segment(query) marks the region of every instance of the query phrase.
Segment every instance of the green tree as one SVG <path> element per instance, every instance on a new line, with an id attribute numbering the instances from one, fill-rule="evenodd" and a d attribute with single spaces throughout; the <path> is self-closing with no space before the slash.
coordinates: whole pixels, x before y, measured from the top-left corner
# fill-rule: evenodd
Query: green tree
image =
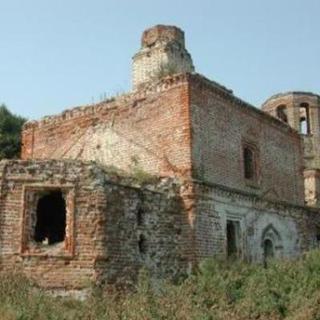
<path id="1" fill-rule="evenodd" d="M 0 160 L 6 158 L 10 159 L 11 158 L 17 158 L 20 156 L 21 142 L 21 131 L 22 127 L 26 120 L 22 117 L 12 114 L 5 105 L 1 104 L 0 107 Z"/>

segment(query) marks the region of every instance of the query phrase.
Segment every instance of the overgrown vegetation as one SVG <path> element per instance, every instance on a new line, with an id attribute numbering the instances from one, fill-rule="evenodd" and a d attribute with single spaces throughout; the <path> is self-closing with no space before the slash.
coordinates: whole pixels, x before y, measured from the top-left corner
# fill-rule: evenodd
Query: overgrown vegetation
<path id="1" fill-rule="evenodd" d="M 21 142 L 21 132 L 22 126 L 26 120 L 19 116 L 12 114 L 5 105 L 0 105 L 0 160 L 5 158 L 9 159 L 14 158 L 18 158 L 20 154 Z"/>
<path id="2" fill-rule="evenodd" d="M 173 75 L 177 73 L 178 73 L 179 69 L 178 65 L 175 63 L 162 63 L 159 67 L 152 75 L 152 79 L 155 81 L 161 80 L 162 78 Z"/>
<path id="3" fill-rule="evenodd" d="M 113 165 L 111 165 L 103 166 L 103 168 L 107 174 L 109 174 L 124 178 L 133 183 L 143 186 L 150 184 L 155 184 L 160 181 L 159 180 L 160 178 L 147 172 L 139 165 L 138 160 L 134 160 L 136 159 L 136 157 L 132 157 L 131 165 L 130 166 L 128 171 L 126 171 Z"/>
<path id="4" fill-rule="evenodd" d="M 157 183 L 159 179 L 159 177 L 153 175 L 145 171 L 140 164 L 140 160 L 138 156 L 132 156 L 131 159 L 130 171 L 129 175 L 134 181 L 140 185 L 153 184 Z"/>
<path id="5" fill-rule="evenodd" d="M 167 283 L 152 287 L 148 275 L 145 271 L 140 273 L 140 279 L 135 292 L 124 294 L 115 293 L 111 294 L 104 293 L 102 289 L 95 288 L 91 296 L 85 301 L 77 301 L 67 298 L 55 298 L 47 295 L 22 276 L 18 274 L 0 274 L 0 310 L 1 320 L 32 320 L 43 319 L 60 320 L 83 319 L 87 320 L 114 319 L 128 320 L 161 319 L 187 320 L 192 319 L 209 320 L 230 319 L 234 320 L 265 319 L 315 320 L 320 319 L 320 251 L 313 251 L 296 261 L 278 261 L 270 262 L 267 268 L 257 265 L 250 265 L 238 262 L 227 263 L 211 260 L 204 261 L 196 273 L 188 278 L 178 285 Z"/>

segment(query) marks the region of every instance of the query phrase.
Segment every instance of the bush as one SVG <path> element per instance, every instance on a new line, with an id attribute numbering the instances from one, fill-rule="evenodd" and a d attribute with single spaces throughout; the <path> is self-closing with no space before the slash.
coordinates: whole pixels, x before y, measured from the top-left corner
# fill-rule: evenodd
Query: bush
<path id="1" fill-rule="evenodd" d="M 1 320 L 18 319 L 28 320 L 57 319 L 61 320 L 78 319 L 92 320 L 109 319 L 129 320 L 160 319 L 186 320 L 190 319 L 211 320 L 228 319 L 239 320 L 262 319 L 315 320 L 320 319 L 320 251 L 314 251 L 307 254 L 302 258 L 294 261 L 271 261 L 266 268 L 259 265 L 251 265 L 235 261 L 231 262 L 226 262 L 210 259 L 202 262 L 197 272 L 178 285 L 170 283 L 164 283 L 160 286 L 151 281 L 147 271 L 141 270 L 138 283 L 135 291 L 124 294 L 104 292 L 101 288 L 95 288 L 89 298 L 85 301 L 78 301 L 68 298 L 55 298 L 46 294 L 33 283 L 20 274 L 0 274 L 0 308 Z"/>

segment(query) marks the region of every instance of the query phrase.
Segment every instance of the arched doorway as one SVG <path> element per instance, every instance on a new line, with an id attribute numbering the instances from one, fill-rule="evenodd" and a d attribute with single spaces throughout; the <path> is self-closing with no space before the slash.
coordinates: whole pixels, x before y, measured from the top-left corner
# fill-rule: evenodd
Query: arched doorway
<path id="1" fill-rule="evenodd" d="M 239 221 L 231 220 L 227 220 L 226 229 L 226 245 L 227 257 L 232 258 L 239 258 L 241 254 L 240 237 L 240 223 Z"/>
<path id="2" fill-rule="evenodd" d="M 277 229 L 271 224 L 270 224 L 265 227 L 265 228 L 262 233 L 261 242 L 261 259 L 264 263 L 268 260 L 272 258 L 279 258 L 282 256 L 283 246 L 281 237 Z"/>
<path id="3" fill-rule="evenodd" d="M 274 249 L 273 242 L 269 239 L 265 239 L 264 242 L 263 246 L 264 252 L 264 259 L 266 260 L 274 257 Z"/>

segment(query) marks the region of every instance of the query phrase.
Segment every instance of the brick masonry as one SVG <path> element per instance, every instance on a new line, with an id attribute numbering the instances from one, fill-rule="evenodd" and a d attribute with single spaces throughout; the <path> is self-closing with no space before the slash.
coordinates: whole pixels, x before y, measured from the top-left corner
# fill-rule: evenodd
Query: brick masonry
<path id="1" fill-rule="evenodd" d="M 274 256 L 277 258 L 293 258 L 299 256 L 303 251 L 318 247 L 317 235 L 319 234 L 319 211 L 302 206 L 291 205 L 285 202 L 271 201 L 254 196 L 250 193 L 225 188 L 218 185 L 203 182 L 195 184 L 195 211 L 196 213 L 194 221 L 195 239 L 196 244 L 195 249 L 196 260 L 199 261 L 213 254 L 224 258 L 227 254 L 227 242 L 226 225 L 228 220 L 238 222 L 240 227 L 239 234 L 239 256 L 247 261 L 256 262 L 260 262 L 264 260 L 264 251 L 263 247 L 264 241 L 268 238 L 272 240 L 274 245 Z"/>
<path id="2" fill-rule="evenodd" d="M 1 163 L 1 213 L 0 264 L 2 269 L 10 270 L 14 269 L 22 270 L 44 286 L 51 288 L 82 289 L 94 282 L 121 283 L 134 280 L 142 266 L 147 267 L 155 277 L 175 277 L 185 270 L 192 258 L 187 250 L 187 240 L 190 233 L 189 224 L 184 214 L 183 201 L 179 194 L 180 185 L 172 179 L 163 179 L 149 187 L 142 187 L 133 180 L 108 173 L 95 164 L 76 161 L 42 160 L 40 161 L 9 161 Z M 36 195 L 49 190 L 64 190 L 66 197 L 66 236 L 63 242 L 51 245 L 34 241 L 34 216 L 31 211 L 33 207 L 32 203 L 37 201 Z M 144 252 L 139 249 L 142 244 Z"/>
<path id="3" fill-rule="evenodd" d="M 191 171 L 190 139 L 188 91 L 188 83 L 185 74 L 164 81 L 136 94 L 128 94 L 112 101 L 86 107 L 82 107 L 66 111 L 60 115 L 46 118 L 38 122 L 27 123 L 23 132 L 23 140 L 22 159 L 72 159 L 96 161 L 107 166 L 113 165 L 130 172 L 132 166 L 137 165 L 154 174 L 163 175 L 186 174 Z"/>
<path id="4" fill-rule="evenodd" d="M 190 107 L 192 115 L 192 160 L 195 177 L 201 180 L 220 184 L 269 198 L 283 200 L 297 204 L 304 204 L 304 192 L 302 171 L 303 167 L 303 156 L 300 136 L 294 131 L 232 95 L 232 93 L 199 76 L 193 76 L 190 80 Z M 254 146 L 259 156 L 257 172 L 257 181 L 253 183 L 244 179 L 242 150 L 245 143 Z"/>
<path id="5" fill-rule="evenodd" d="M 171 77 L 163 80 L 142 91 L 139 96 L 135 94 L 125 96 L 115 100 L 97 105 L 74 109 L 38 122 L 32 122 L 27 124 L 23 133 L 22 159 L 71 159 L 96 161 L 106 166 L 114 165 L 129 172 L 135 164 L 150 173 L 162 176 L 178 176 L 191 177 L 248 191 L 265 197 L 282 199 L 298 204 L 303 204 L 304 198 L 303 175 L 303 157 L 300 136 L 293 130 L 237 98 L 229 90 L 198 75 L 185 74 Z M 242 147 L 245 142 L 254 145 L 259 153 L 258 182 L 253 185 L 243 179 L 243 170 Z"/>
<path id="6" fill-rule="evenodd" d="M 141 48 L 137 54 L 133 58 L 133 90 L 139 90 L 148 82 L 153 81 L 161 76 L 161 73 L 171 70 L 177 73 L 193 72 L 194 68 L 191 56 L 185 48 L 185 43 L 184 32 L 180 29 L 174 26 L 157 25 L 155 27 L 148 29 L 143 33 L 141 43 Z"/>

